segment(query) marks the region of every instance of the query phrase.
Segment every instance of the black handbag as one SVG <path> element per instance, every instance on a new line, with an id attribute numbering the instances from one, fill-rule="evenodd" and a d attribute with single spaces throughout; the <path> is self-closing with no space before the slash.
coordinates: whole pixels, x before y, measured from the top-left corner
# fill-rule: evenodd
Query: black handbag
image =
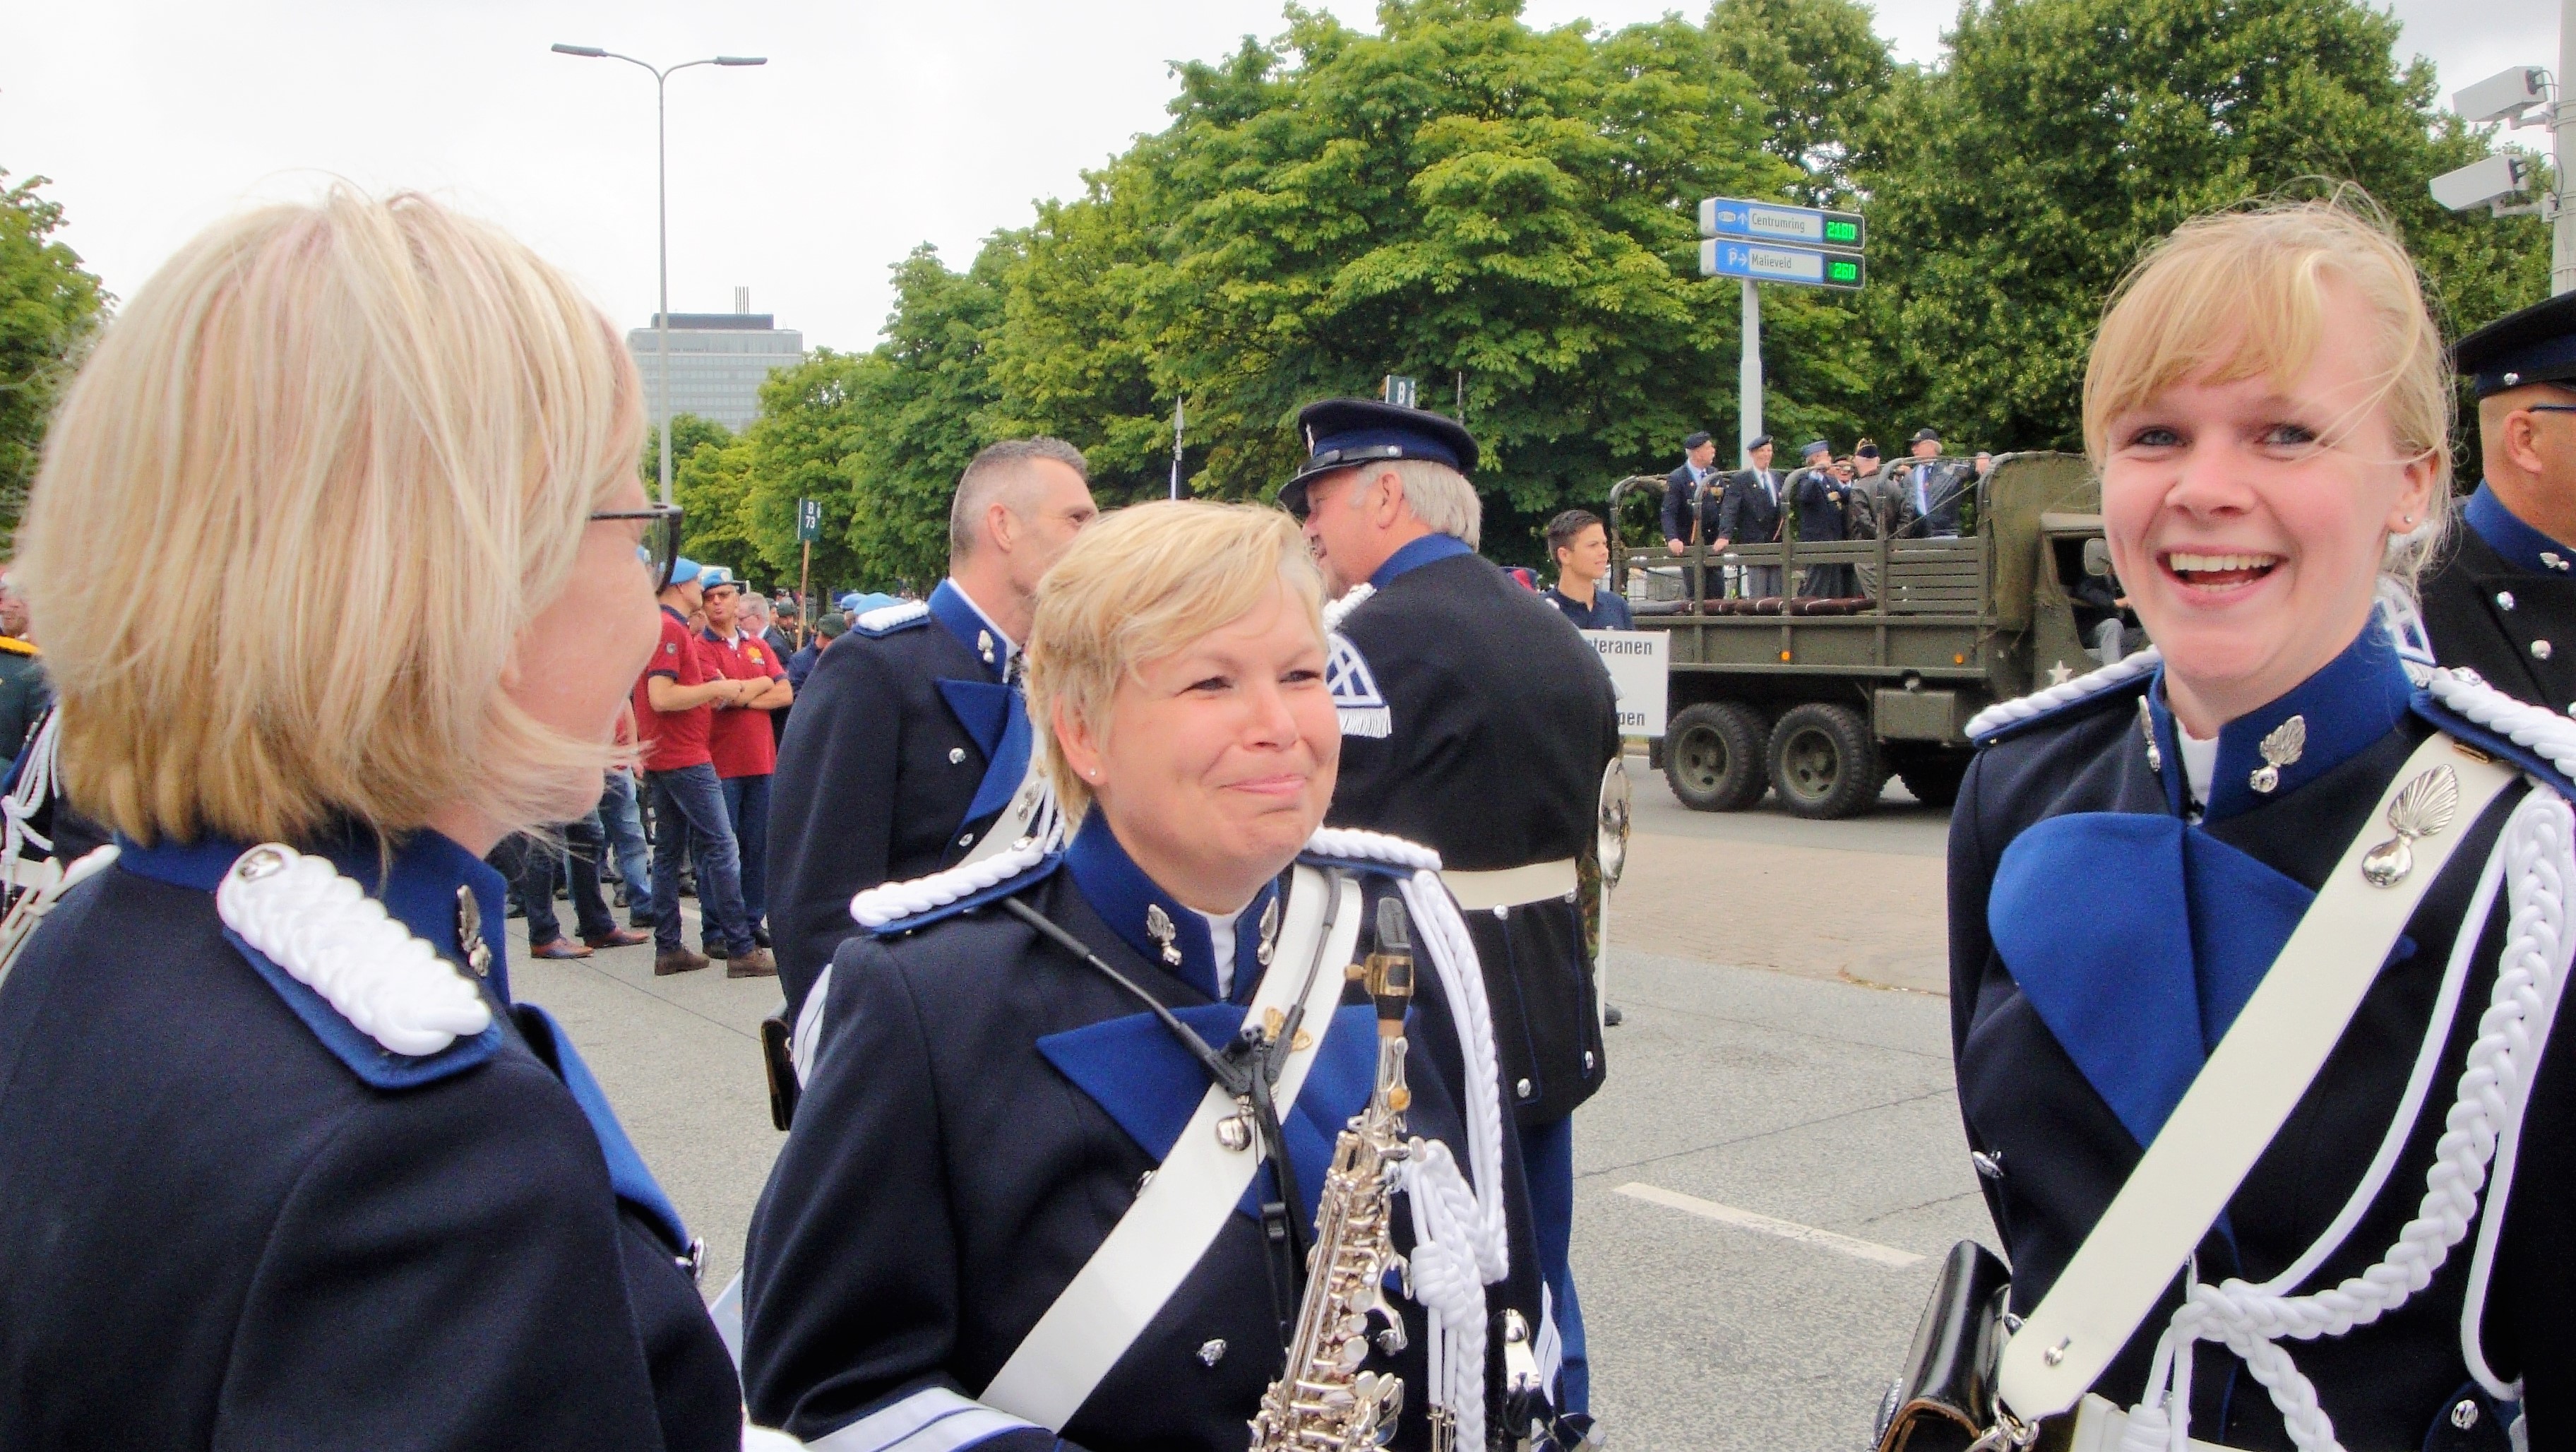
<path id="1" fill-rule="evenodd" d="M 1962 1240 L 1949 1251 L 1918 1326 L 1900 1376 L 1889 1389 L 1880 1409 L 1873 1446 L 1876 1452 L 1964 1452 L 1997 1423 L 1996 1380 L 2009 1317 L 2010 1270 L 2000 1258 L 1973 1240 Z"/>

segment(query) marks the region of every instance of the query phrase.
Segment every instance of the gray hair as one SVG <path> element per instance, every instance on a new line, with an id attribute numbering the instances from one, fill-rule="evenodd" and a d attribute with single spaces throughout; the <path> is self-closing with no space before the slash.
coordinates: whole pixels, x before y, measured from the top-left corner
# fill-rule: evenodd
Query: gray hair
<path id="1" fill-rule="evenodd" d="M 1460 472 L 1444 464 L 1422 459 L 1397 459 L 1379 467 L 1394 475 L 1402 486 L 1405 503 L 1416 519 L 1434 532 L 1458 538 L 1472 550 L 1480 547 L 1481 501 L 1471 482 Z"/>
<path id="2" fill-rule="evenodd" d="M 950 523 L 950 548 L 953 559 L 970 555 L 980 541 L 979 522 L 990 504 L 998 500 L 1017 513 L 1025 513 L 1032 473 L 1025 466 L 1036 460 L 1050 460 L 1065 465 L 1088 484 L 1087 461 L 1079 448 L 1050 435 L 1000 441 L 983 448 L 962 472 L 952 504 Z"/>

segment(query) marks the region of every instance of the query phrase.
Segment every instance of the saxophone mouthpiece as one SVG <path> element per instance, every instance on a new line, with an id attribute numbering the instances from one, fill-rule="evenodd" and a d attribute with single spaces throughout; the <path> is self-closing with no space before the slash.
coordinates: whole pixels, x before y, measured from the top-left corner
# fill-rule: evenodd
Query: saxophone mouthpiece
<path id="1" fill-rule="evenodd" d="M 1401 898 L 1391 894 L 1378 899 L 1376 922 L 1376 951 L 1371 954 L 1365 967 L 1365 980 L 1376 1005 L 1380 1036 L 1400 1036 L 1414 987 L 1414 967 L 1407 916 Z"/>

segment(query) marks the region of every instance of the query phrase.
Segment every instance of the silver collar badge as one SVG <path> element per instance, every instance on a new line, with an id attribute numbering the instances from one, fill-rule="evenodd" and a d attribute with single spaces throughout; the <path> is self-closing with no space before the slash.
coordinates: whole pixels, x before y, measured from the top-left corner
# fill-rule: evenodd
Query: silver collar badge
<path id="1" fill-rule="evenodd" d="M 982 661 L 989 666 L 995 662 L 993 638 L 989 630 L 979 630 L 977 638 L 977 651 Z"/>
<path id="2" fill-rule="evenodd" d="M 2251 772 L 2248 783 L 2255 793 L 2269 794 L 2279 786 L 2280 768 L 2295 764 L 2303 754 L 2307 733 L 2303 715 L 2294 714 L 2261 739 L 2258 749 L 2265 763 Z"/>
<path id="3" fill-rule="evenodd" d="M 1161 959 L 1168 966 L 1178 967 L 1183 961 L 1183 955 L 1176 943 L 1176 928 L 1172 919 L 1159 904 L 1148 903 L 1146 914 L 1146 930 L 1148 937 L 1159 946 Z"/>
<path id="4" fill-rule="evenodd" d="M 1272 962 L 1275 936 L 1279 925 L 1279 899 L 1275 894 L 1265 908 L 1259 923 L 1259 933 L 1260 941 L 1255 954 L 1257 964 L 1266 967 Z"/>
<path id="5" fill-rule="evenodd" d="M 2138 715 L 2140 728 L 2145 745 L 2147 763 L 2152 771 L 2160 774 L 2162 769 L 2161 753 L 2156 737 L 2151 709 L 2145 696 L 2138 698 Z"/>
<path id="6" fill-rule="evenodd" d="M 2401 789 L 2386 810 L 2386 818 L 2395 835 L 2366 852 L 2359 867 L 2367 881 L 2380 888 L 2392 887 L 2410 873 L 2414 864 L 2410 842 L 2441 833 L 2451 825 L 2459 806 L 2459 785 L 2453 769 L 2446 764 L 2417 776 Z"/>
<path id="7" fill-rule="evenodd" d="M 488 977 L 493 958 L 492 952 L 482 936 L 479 904 L 470 886 L 460 885 L 456 890 L 457 944 L 467 964 L 478 978 Z"/>

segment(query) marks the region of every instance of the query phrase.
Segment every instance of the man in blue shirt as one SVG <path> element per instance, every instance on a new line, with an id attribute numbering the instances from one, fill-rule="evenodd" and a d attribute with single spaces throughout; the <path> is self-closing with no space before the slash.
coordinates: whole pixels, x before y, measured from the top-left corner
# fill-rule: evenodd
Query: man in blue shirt
<path id="1" fill-rule="evenodd" d="M 1547 527 L 1547 541 L 1559 571 L 1556 585 L 1544 592 L 1544 597 L 1581 630 L 1632 630 L 1633 616 L 1627 600 L 1602 587 L 1609 569 L 1610 553 L 1604 521 L 1587 511 L 1575 509 L 1558 514 Z"/>

